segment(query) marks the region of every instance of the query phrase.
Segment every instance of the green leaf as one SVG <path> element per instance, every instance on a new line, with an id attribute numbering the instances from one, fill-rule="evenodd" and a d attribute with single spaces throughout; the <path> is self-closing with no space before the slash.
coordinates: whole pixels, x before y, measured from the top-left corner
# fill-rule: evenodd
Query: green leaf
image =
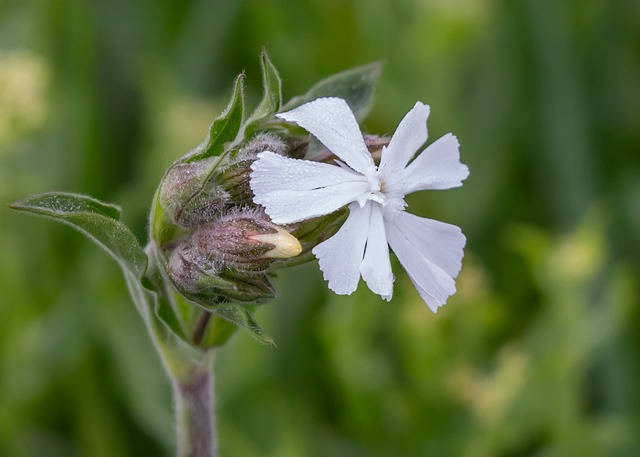
<path id="1" fill-rule="evenodd" d="M 101 202 L 85 195 L 57 192 L 53 192 L 34 196 L 13 203 L 8 206 L 16 210 L 46 217 L 71 226 L 78 230 L 105 250 L 126 270 L 130 272 L 138 279 L 144 274 L 147 266 L 147 257 L 141 248 L 132 232 L 122 223 L 118 220 L 120 216 L 120 210 L 117 206 Z"/>
<path id="2" fill-rule="evenodd" d="M 359 121 L 367 115 L 371 106 L 374 93 L 381 76 L 382 68 L 382 62 L 373 62 L 373 63 L 344 71 L 329 77 L 321 81 L 314 86 L 304 95 L 292 98 L 282 109 L 282 111 L 287 111 L 320 97 L 339 97 L 345 99 Z"/>
<path id="3" fill-rule="evenodd" d="M 155 345 L 162 357 L 165 366 L 172 376 L 178 379 L 188 377 L 194 363 L 201 363 L 207 354 L 189 343 L 163 290 L 158 283 L 157 271 L 150 272 L 148 277 L 143 277 L 147 268 L 148 258 L 129 229 L 119 219 L 120 211 L 117 206 L 104 203 L 87 196 L 67 193 L 48 193 L 27 198 L 8 205 L 13 209 L 46 217 L 71 226 L 87 236 L 110 254 L 121 266 L 132 298 L 143 318 Z"/>
<path id="4" fill-rule="evenodd" d="M 203 143 L 185 156 L 179 161 L 184 162 L 193 162 L 216 156 L 221 156 L 225 151 L 225 144 L 234 141 L 237 137 L 242 125 L 244 109 L 244 74 L 240 74 L 236 79 L 230 101 L 228 105 L 221 115 L 214 120 L 209 128 L 209 132 Z"/>
<path id="5" fill-rule="evenodd" d="M 59 192 L 51 192 L 26 198 L 8 205 L 13 209 L 28 211 L 40 214 L 50 215 L 50 213 L 58 214 L 81 213 L 98 213 L 104 216 L 112 219 L 119 220 L 121 216 L 121 209 L 116 205 L 103 202 L 88 196 L 78 194 Z"/>
<path id="6" fill-rule="evenodd" d="M 253 319 L 249 311 L 244 306 L 236 304 L 229 303 L 220 305 L 219 305 L 211 309 L 212 313 L 227 320 L 245 330 L 254 338 L 261 343 L 267 345 L 275 346 L 275 343 L 272 337 L 267 334 Z M 214 335 L 209 335 L 206 337 L 210 338 Z"/>
<path id="7" fill-rule="evenodd" d="M 263 50 L 261 54 L 261 64 L 263 87 L 263 97 L 257 108 L 252 114 L 248 120 L 245 127 L 245 138 L 251 136 L 260 122 L 271 117 L 280 110 L 282 102 L 282 82 L 277 70 L 271 61 L 266 50 Z"/>

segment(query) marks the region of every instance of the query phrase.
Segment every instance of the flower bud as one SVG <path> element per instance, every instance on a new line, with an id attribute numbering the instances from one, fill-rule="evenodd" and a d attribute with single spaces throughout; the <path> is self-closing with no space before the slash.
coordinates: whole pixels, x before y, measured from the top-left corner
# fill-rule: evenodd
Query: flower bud
<path id="1" fill-rule="evenodd" d="M 177 162 L 173 164 L 164 177 L 159 194 L 160 202 L 164 210 L 174 223 L 183 227 L 194 227 L 210 221 L 213 217 L 221 212 L 230 199 L 229 195 L 224 188 L 210 181 L 209 178 L 213 164 L 212 159 L 189 163 Z"/>
<path id="2" fill-rule="evenodd" d="M 246 302 L 262 301 L 274 298 L 275 291 L 266 272 L 275 261 L 294 257 L 300 254 L 302 250 L 300 243 L 295 237 L 280 227 L 272 223 L 265 214 L 259 211 L 245 209 L 232 212 L 196 229 L 189 235 L 171 247 L 166 267 L 167 274 L 179 292 L 190 300 L 200 304 L 217 303 L 220 297 L 235 301 Z"/>
<path id="3" fill-rule="evenodd" d="M 252 138 L 246 146 L 238 152 L 238 156 L 241 160 L 250 159 L 255 159 L 258 153 L 265 151 L 270 151 L 279 154 L 285 154 L 286 149 L 286 145 L 282 139 L 276 135 L 268 132 L 261 133 Z"/>
<path id="4" fill-rule="evenodd" d="M 166 173 L 161 184 L 159 194 L 159 202 L 167 217 L 168 222 L 184 228 L 196 228 L 207 224 L 231 207 L 240 205 L 251 206 L 253 195 L 250 187 L 251 163 L 256 160 L 258 153 L 264 151 L 297 156 L 304 153 L 309 141 L 296 137 L 288 138 L 286 143 L 278 136 L 272 133 L 260 133 L 242 147 L 231 150 L 222 162 L 216 157 L 190 162 L 183 160 L 174 163 Z"/>
<path id="5" fill-rule="evenodd" d="M 216 270 L 216 265 L 212 265 L 194 249 L 188 239 L 175 248 L 170 255 L 167 266 L 167 274 L 178 291 L 189 300 L 203 305 L 220 303 L 221 297 L 231 301 L 242 302 L 263 302 L 275 298 L 276 292 L 266 273 L 241 274 L 228 269 Z"/>
<path id="6" fill-rule="evenodd" d="M 273 260 L 294 257 L 301 253 L 302 248 L 298 240 L 292 235 L 280 227 L 270 222 L 267 216 L 256 210 L 242 210 L 223 216 L 208 224 L 197 229 L 191 237 L 191 242 L 195 250 L 212 264 L 217 264 L 233 270 L 246 271 L 263 271 L 267 269 Z"/>

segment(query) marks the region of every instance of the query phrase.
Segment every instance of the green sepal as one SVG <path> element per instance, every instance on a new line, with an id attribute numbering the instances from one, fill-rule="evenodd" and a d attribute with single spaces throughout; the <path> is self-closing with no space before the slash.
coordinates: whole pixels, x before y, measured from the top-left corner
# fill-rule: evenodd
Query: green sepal
<path id="1" fill-rule="evenodd" d="M 246 123 L 244 137 L 248 138 L 253 135 L 261 122 L 269 119 L 280 110 L 282 103 L 282 83 L 281 78 L 277 70 L 271 61 L 266 50 L 263 49 L 260 58 L 263 88 L 263 96 L 261 101 Z"/>
<path id="2" fill-rule="evenodd" d="M 210 312 L 212 316 L 203 335 L 197 343 L 190 338 L 184 338 L 184 332 L 174 331 L 191 345 L 195 345 L 204 350 L 224 344 L 238 326 L 246 331 L 254 338 L 264 344 L 273 344 L 273 340 L 266 333 L 253 319 L 250 312 L 255 308 L 255 304 L 228 303 L 229 295 L 243 297 L 238 291 L 231 292 L 233 287 L 237 287 L 237 282 L 226 281 L 220 278 L 215 278 L 216 289 L 205 290 L 199 294 L 191 294 L 181 291 L 179 295 L 175 296 L 173 302 L 177 309 L 186 331 L 189 335 L 193 335 L 197 320 L 201 312 Z M 269 290 L 269 298 L 273 298 L 274 290 Z M 172 322 L 164 322 L 170 326 Z M 222 287 L 226 287 L 226 292 Z"/>
<path id="3" fill-rule="evenodd" d="M 256 324 L 250 313 L 255 307 L 256 293 L 262 289 L 262 297 L 272 299 L 276 293 L 266 275 L 256 274 L 254 282 L 259 283 L 264 275 L 265 284 L 260 286 L 247 284 L 234 279 L 228 280 L 218 276 L 205 276 L 210 289 L 203 289 L 199 294 L 191 294 L 185 291 L 170 287 L 171 281 L 166 274 L 162 274 L 160 263 L 163 259 L 157 249 L 152 257 L 154 260 L 156 276 L 155 282 L 162 280 L 165 287 L 161 287 L 157 300 L 156 314 L 173 333 L 179 337 L 186 343 L 201 350 L 205 350 L 224 344 L 238 326 L 246 331 L 254 338 L 264 344 L 273 345 L 273 340 L 265 331 Z M 207 325 L 204 334 L 199 337 L 200 341 L 194 341 L 194 331 L 198 324 L 198 320 L 202 312 L 210 312 L 212 316 Z M 247 292 L 251 293 L 254 304 L 246 304 L 227 303 L 231 299 L 242 300 Z M 242 290 L 248 286 L 251 290 Z"/>
<path id="4" fill-rule="evenodd" d="M 154 196 L 151 207 L 151 211 L 149 227 L 150 233 L 150 238 L 158 243 L 159 246 L 163 246 L 168 243 L 180 237 L 184 230 L 173 222 L 161 204 L 159 196 L 160 195 L 161 187 L 159 186 Z"/>
<path id="5" fill-rule="evenodd" d="M 262 344 L 267 345 L 276 346 L 273 338 L 264 331 L 254 320 L 249 310 L 244 306 L 238 304 L 226 303 L 217 306 L 210 311 L 214 314 L 232 323 L 246 331 L 251 336 Z M 229 330 L 223 327 L 215 328 L 208 329 L 203 339 L 202 344 L 206 344 L 210 347 L 213 345 L 219 345 L 225 342 L 224 338 Z"/>
<path id="6" fill-rule="evenodd" d="M 349 213 L 346 207 L 324 216 L 308 219 L 295 224 L 291 227 L 290 232 L 295 237 L 303 244 L 315 245 L 319 244 L 334 235 L 342 225 L 346 219 Z"/>
<path id="7" fill-rule="evenodd" d="M 306 94 L 292 98 L 282 107 L 282 111 L 287 111 L 310 101 L 323 97 L 339 97 L 345 99 L 358 120 L 363 119 L 368 113 L 371 107 L 374 93 L 380 79 L 382 70 L 382 62 L 374 62 L 369 64 L 344 71 L 331 76 L 321 81 L 312 87 Z"/>
<path id="8" fill-rule="evenodd" d="M 179 161 L 188 163 L 205 159 L 216 156 L 222 156 L 227 151 L 225 144 L 234 141 L 237 137 L 243 124 L 244 104 L 244 74 L 239 74 L 235 81 L 230 102 L 222 114 L 213 121 L 209 129 L 208 135 L 202 143 Z"/>
<path id="9" fill-rule="evenodd" d="M 302 251 L 298 256 L 276 261 L 272 263 L 271 270 L 303 264 L 314 259 L 312 249 L 335 234 L 343 224 L 349 213 L 348 208 L 343 208 L 328 215 L 310 219 L 293 224 L 286 228 L 301 243 Z"/>
<path id="10" fill-rule="evenodd" d="M 10 204 L 9 208 L 49 218 L 68 225 L 78 230 L 110 254 L 124 269 L 140 280 L 147 267 L 147 257 L 141 248 L 136 238 L 126 225 L 119 221 L 121 212 L 119 207 L 95 199 L 84 195 L 60 192 L 52 192 L 26 198 Z"/>
<path id="11" fill-rule="evenodd" d="M 180 288 L 180 284 L 173 284 L 183 296 L 207 310 L 212 311 L 215 307 L 219 305 L 221 299 L 244 303 L 252 303 L 265 302 L 275 298 L 276 293 L 274 288 L 266 274 L 261 274 L 242 276 L 234 276 L 230 272 L 225 275 L 219 274 L 208 274 L 205 272 L 200 272 L 198 282 L 202 288 L 196 294 Z"/>

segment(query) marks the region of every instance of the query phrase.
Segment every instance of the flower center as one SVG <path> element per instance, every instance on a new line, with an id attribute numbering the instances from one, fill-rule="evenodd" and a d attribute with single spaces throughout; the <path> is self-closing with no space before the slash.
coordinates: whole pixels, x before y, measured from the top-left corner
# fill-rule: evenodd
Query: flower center
<path id="1" fill-rule="evenodd" d="M 384 194 L 381 190 L 381 183 L 377 169 L 373 164 L 372 166 L 367 169 L 364 175 L 367 179 L 369 185 L 369 189 L 365 197 L 366 200 L 371 200 L 384 205 L 386 199 Z M 361 206 L 363 203 L 361 201 Z"/>
<path id="2" fill-rule="evenodd" d="M 403 210 L 407 205 L 404 200 L 405 188 L 404 184 L 390 176 L 388 177 L 376 170 L 376 179 L 380 188 L 376 194 L 380 196 L 380 199 L 370 198 L 372 200 L 376 201 L 381 204 L 384 208 L 385 213 L 390 214 Z"/>
<path id="3" fill-rule="evenodd" d="M 369 190 L 365 199 L 373 201 L 381 205 L 385 209 L 385 213 L 391 214 L 402 210 L 407 206 L 403 198 L 405 188 L 404 184 L 393 179 L 388 179 L 373 165 L 365 174 L 369 184 Z"/>

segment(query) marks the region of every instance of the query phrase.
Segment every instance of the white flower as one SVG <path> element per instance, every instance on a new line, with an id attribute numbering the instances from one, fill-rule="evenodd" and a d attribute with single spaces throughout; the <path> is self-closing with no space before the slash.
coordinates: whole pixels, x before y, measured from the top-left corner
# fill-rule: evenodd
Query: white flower
<path id="1" fill-rule="evenodd" d="M 426 189 L 446 189 L 460 186 L 469 173 L 467 166 L 459 162 L 458 140 L 452 134 L 447 134 L 429 146 L 409 164 L 411 159 L 427 139 L 426 122 L 430 108 L 419 101 L 400 123 L 389 144 L 383 148 L 379 167 L 375 164 L 365 144 L 356 119 L 345 101 L 339 98 L 320 98 L 277 116 L 282 119 L 297 124 L 312 134 L 341 160 L 334 165 L 289 158 L 267 151 L 260 153 L 252 166 L 251 183 L 255 202 L 263 206 L 274 223 L 287 224 L 331 213 L 349 204 L 349 216 L 336 234 L 313 249 L 330 289 L 339 294 L 351 294 L 356 288 L 361 276 L 371 290 L 387 300 L 391 300 L 394 277 L 391 270 L 388 244 L 392 248 L 422 298 L 434 313 L 455 291 L 454 280 L 460 269 L 466 239 L 458 227 L 406 213 L 404 195 Z"/>

